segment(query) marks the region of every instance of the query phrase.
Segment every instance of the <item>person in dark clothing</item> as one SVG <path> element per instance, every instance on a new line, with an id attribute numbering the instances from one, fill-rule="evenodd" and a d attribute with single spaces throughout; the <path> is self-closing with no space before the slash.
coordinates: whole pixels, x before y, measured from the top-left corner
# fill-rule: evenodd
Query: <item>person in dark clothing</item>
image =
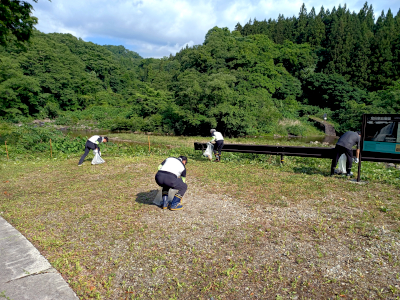
<path id="1" fill-rule="evenodd" d="M 347 159 L 346 168 L 346 175 L 351 177 L 351 171 L 353 159 L 353 152 L 352 147 L 357 144 L 356 157 L 355 162 L 358 163 L 358 161 L 360 150 L 360 140 L 361 134 L 359 131 L 355 132 L 351 131 L 348 131 L 340 137 L 335 147 L 331 167 L 331 175 L 333 175 L 339 158 L 342 154 L 345 154 Z"/>
<path id="2" fill-rule="evenodd" d="M 215 162 L 220 162 L 221 154 L 222 149 L 224 144 L 224 139 L 222 134 L 214 129 L 211 129 L 210 131 L 212 138 L 210 142 L 215 142 L 214 151 L 215 156 L 216 158 Z"/>
<path id="3" fill-rule="evenodd" d="M 84 160 L 91 150 L 97 150 L 100 156 L 101 154 L 99 144 L 103 142 L 108 142 L 108 137 L 103 137 L 96 135 L 94 136 L 93 136 L 86 141 L 85 147 L 85 151 L 79 161 L 78 166 L 82 166 Z"/>
<path id="4" fill-rule="evenodd" d="M 186 177 L 186 169 L 187 157 L 183 156 L 179 156 L 178 158 L 174 157 L 170 157 L 166 159 L 159 165 L 158 170 L 155 176 L 155 180 L 158 185 L 162 188 L 162 208 L 164 209 L 168 208 L 171 210 L 179 210 L 183 208 L 182 202 L 182 198 L 187 190 Z M 171 202 L 168 202 L 168 193 L 170 188 L 178 190 Z"/>

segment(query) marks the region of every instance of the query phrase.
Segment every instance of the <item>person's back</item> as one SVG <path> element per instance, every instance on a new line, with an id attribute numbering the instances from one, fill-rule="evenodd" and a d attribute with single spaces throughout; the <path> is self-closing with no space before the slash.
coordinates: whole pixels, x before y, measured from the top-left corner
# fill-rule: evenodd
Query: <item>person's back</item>
<path id="1" fill-rule="evenodd" d="M 224 144 L 224 139 L 222 134 L 214 129 L 211 129 L 210 131 L 212 138 L 210 142 L 215 142 L 214 153 L 216 157 L 216 161 L 219 162 L 221 157 L 221 151 Z"/>
<path id="2" fill-rule="evenodd" d="M 88 154 L 90 150 L 96 150 L 101 157 L 101 154 L 99 144 L 101 143 L 108 142 L 108 137 L 103 137 L 96 135 L 94 135 L 87 140 L 85 146 L 85 151 L 79 161 L 78 166 L 82 166 L 83 162 L 85 158 Z"/>
<path id="3" fill-rule="evenodd" d="M 345 133 L 338 139 L 337 145 L 339 145 L 345 148 L 350 149 L 355 145 L 357 145 L 359 149 L 360 141 L 360 136 L 357 132 L 349 131 Z"/>
<path id="4" fill-rule="evenodd" d="M 174 157 L 170 157 L 166 159 L 159 165 L 157 174 L 155 176 L 155 180 L 157 184 L 163 188 L 162 193 L 162 208 L 164 209 L 168 208 L 171 210 L 178 210 L 183 208 L 181 201 L 187 189 L 186 180 L 186 169 L 187 157 L 183 156 L 179 156 L 178 158 Z M 178 190 L 171 202 L 168 201 L 168 193 L 170 188 Z"/>
<path id="5" fill-rule="evenodd" d="M 216 131 L 215 131 L 211 133 L 211 135 L 214 139 L 216 141 L 224 140 L 223 136 L 220 132 Z"/>
<path id="6" fill-rule="evenodd" d="M 159 171 L 163 171 L 168 172 L 177 176 L 178 177 L 180 177 L 184 171 L 184 173 L 183 177 L 185 178 L 186 174 L 186 170 L 185 166 L 179 158 L 171 157 L 170 157 L 163 161 L 159 170 Z"/>

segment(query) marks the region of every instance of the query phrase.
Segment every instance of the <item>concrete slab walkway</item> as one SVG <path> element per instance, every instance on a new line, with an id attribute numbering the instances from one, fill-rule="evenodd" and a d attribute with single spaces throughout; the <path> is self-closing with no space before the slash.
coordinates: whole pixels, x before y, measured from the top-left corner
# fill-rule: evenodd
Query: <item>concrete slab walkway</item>
<path id="1" fill-rule="evenodd" d="M 78 300 L 77 296 L 61 276 L 39 252 L 24 236 L 1 217 L 0 218 L 0 299 L 15 300 L 27 299 L 32 300 Z"/>

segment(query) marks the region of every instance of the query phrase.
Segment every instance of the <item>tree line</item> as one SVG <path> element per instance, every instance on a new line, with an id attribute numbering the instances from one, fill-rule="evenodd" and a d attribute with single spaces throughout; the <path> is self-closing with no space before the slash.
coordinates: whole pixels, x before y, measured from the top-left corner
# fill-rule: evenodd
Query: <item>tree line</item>
<path id="1" fill-rule="evenodd" d="M 299 44 L 307 43 L 313 47 L 317 56 L 315 67 L 315 72 L 321 72 L 327 74 L 340 74 L 348 81 L 355 86 L 370 91 L 380 90 L 391 84 L 399 78 L 400 74 L 400 11 L 394 16 L 390 8 L 385 15 L 383 10 L 376 20 L 372 5 L 365 3 L 363 7 L 358 13 L 350 11 L 346 5 L 331 10 L 321 7 L 318 14 L 313 6 L 309 13 L 304 3 L 301 8 L 298 17 L 285 18 L 284 15 L 279 15 L 277 19 L 272 19 L 261 21 L 251 20 L 243 26 L 238 22 L 234 29 L 244 36 L 262 34 L 267 36 L 276 43 L 282 45 L 287 41 Z"/>
<path id="2" fill-rule="evenodd" d="M 317 16 L 314 7 L 308 15 L 305 6 L 301 7 L 298 18 L 284 18 L 281 14 L 277 20 L 259 21 L 253 20 L 243 26 L 237 24 L 234 30 L 215 27 L 208 31 L 203 44 L 184 48 L 175 55 L 158 59 L 146 58 L 121 46 L 102 46 L 87 42 L 68 34 L 45 34 L 33 29 L 30 42 L 21 47 L 18 42 L 0 46 L 0 117 L 15 123 L 32 118 L 52 118 L 60 125 L 88 124 L 93 126 L 115 130 L 136 130 L 189 135 L 207 135 L 210 128 L 216 128 L 226 135 L 292 134 L 297 135 L 315 134 L 316 130 L 309 121 L 308 115 L 321 116 L 326 112 L 338 132 L 359 129 L 362 113 L 398 113 L 400 108 L 399 52 L 400 47 L 399 13 L 394 18 L 390 10 L 375 22 L 372 7 L 365 4 L 360 13 L 350 13 L 346 6 L 320 12 Z"/>

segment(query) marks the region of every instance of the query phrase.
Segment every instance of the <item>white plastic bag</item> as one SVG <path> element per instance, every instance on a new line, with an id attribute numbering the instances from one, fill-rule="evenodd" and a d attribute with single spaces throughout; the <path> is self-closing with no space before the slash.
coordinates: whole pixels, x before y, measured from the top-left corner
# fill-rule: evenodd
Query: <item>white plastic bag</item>
<path id="1" fill-rule="evenodd" d="M 339 159 L 339 168 L 338 166 L 337 173 L 340 174 L 346 174 L 346 168 L 347 158 L 345 154 L 342 154 Z"/>
<path id="2" fill-rule="evenodd" d="M 158 205 L 156 206 L 161 206 L 162 202 L 162 187 L 158 192 L 154 200 L 153 199 L 153 204 Z M 174 195 L 179 191 L 175 189 L 170 189 L 168 195 L 168 200 L 171 202 L 174 197 Z"/>
<path id="3" fill-rule="evenodd" d="M 93 151 L 95 155 L 91 163 L 93 164 L 91 165 L 101 164 L 105 162 L 101 157 L 98 152 L 99 151 L 95 150 Z"/>
<path id="4" fill-rule="evenodd" d="M 213 144 L 209 142 L 208 144 L 207 142 L 207 147 L 203 154 L 203 156 L 208 157 L 210 161 L 212 158 L 213 150 L 214 146 Z"/>

